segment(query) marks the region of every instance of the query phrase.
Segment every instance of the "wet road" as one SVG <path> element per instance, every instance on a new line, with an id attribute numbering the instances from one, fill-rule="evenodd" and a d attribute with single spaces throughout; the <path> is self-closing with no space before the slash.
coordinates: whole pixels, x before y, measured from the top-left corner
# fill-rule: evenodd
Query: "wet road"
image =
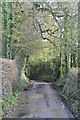
<path id="1" fill-rule="evenodd" d="M 73 118 L 73 116 L 66 106 L 63 103 L 57 94 L 56 90 L 53 88 L 51 83 L 39 82 L 34 82 L 33 80 L 32 87 L 31 86 L 29 90 L 23 92 L 22 96 L 17 106 L 16 106 L 15 110 L 11 116 L 11 117 L 26 118 Z"/>

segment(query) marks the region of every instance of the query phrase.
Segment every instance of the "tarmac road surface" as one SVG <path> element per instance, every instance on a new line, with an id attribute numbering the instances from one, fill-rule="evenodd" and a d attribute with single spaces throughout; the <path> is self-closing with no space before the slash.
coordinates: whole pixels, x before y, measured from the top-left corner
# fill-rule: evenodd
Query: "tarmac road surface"
<path id="1" fill-rule="evenodd" d="M 22 96 L 13 113 L 10 117 L 19 118 L 74 118 L 72 114 L 69 110 L 64 104 L 61 100 L 57 93 L 57 91 L 52 87 L 52 83 L 38 82 L 36 82 L 32 81 L 32 87 L 31 87 L 27 90 L 23 92 Z"/>

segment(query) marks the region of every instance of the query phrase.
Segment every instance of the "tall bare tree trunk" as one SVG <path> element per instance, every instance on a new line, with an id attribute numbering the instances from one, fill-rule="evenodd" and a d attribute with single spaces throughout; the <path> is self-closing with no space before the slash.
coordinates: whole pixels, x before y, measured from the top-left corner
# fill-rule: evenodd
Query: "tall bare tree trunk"
<path id="1" fill-rule="evenodd" d="M 78 88 L 80 91 L 80 2 L 79 0 L 78 7 L 78 15 L 79 13 L 78 18 Z M 78 101 L 78 117 L 80 120 L 80 101 Z M 79 93 L 79 97 L 80 99 L 80 95 Z"/>

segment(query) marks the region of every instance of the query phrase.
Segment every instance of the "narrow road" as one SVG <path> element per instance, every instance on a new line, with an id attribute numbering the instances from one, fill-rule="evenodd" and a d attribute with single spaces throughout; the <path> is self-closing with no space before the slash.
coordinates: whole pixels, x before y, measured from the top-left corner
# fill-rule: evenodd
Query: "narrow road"
<path id="1" fill-rule="evenodd" d="M 23 92 L 22 98 L 20 100 L 18 104 L 15 109 L 15 110 L 11 116 L 12 117 L 17 118 L 15 117 L 22 118 L 73 118 L 73 116 L 66 106 L 63 103 L 60 98 L 57 94 L 56 90 L 52 87 L 52 83 L 38 82 L 34 82 L 33 80 L 33 84 L 32 87 L 28 90 Z"/>

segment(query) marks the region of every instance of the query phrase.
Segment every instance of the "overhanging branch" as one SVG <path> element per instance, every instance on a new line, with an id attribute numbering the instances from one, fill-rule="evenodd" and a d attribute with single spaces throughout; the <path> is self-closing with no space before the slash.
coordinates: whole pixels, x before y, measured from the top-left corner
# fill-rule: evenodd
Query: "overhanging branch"
<path id="1" fill-rule="evenodd" d="M 43 33 L 49 31 L 51 29 L 45 30 L 43 31 L 39 22 L 37 22 L 39 21 L 35 19 L 35 20 L 37 23 L 39 27 L 40 32 L 42 39 L 47 40 L 53 45 L 56 47 L 58 47 L 48 38 L 43 36 Z M 55 29 L 55 31 L 56 31 L 56 30 Z"/>

